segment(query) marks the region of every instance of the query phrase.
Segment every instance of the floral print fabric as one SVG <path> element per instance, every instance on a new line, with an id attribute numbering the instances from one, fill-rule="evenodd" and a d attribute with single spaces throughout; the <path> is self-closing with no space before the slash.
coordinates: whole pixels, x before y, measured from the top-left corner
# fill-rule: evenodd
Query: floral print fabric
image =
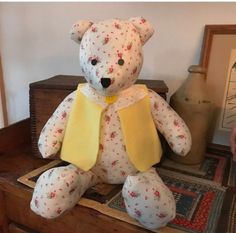
<path id="1" fill-rule="evenodd" d="M 128 159 L 122 137 L 122 133 L 117 110 L 120 106 L 125 107 L 130 104 L 130 99 L 127 99 L 125 93 L 120 94 L 117 100 L 114 104 L 106 104 L 105 97 L 101 97 L 87 84 L 82 87 L 81 91 L 90 98 L 104 107 L 101 125 L 100 148 L 97 162 L 90 172 L 83 172 L 71 165 L 65 173 L 65 168 L 55 168 L 53 172 L 49 170 L 43 174 L 37 182 L 33 198 L 31 204 L 31 208 L 37 213 L 48 218 L 53 218 L 75 205 L 78 200 L 87 188 L 99 182 L 113 183 L 125 183 L 123 190 L 127 211 L 131 216 L 135 218 L 148 228 L 156 228 L 164 225 L 175 216 L 175 203 L 171 193 L 153 169 L 143 173 L 137 173 L 137 171 Z M 151 109 L 154 121 L 158 129 L 166 138 L 172 149 L 178 153 L 183 154 L 190 148 L 191 143 L 188 130 L 183 121 L 158 94 L 150 90 L 148 94 L 150 98 Z M 61 144 L 63 139 L 64 131 L 75 95 L 74 91 L 61 103 L 47 123 L 40 136 L 39 143 L 39 147 L 42 154 L 45 157 L 56 154 Z M 73 183 L 77 187 L 71 194 L 70 188 L 65 185 L 69 176 L 64 174 L 70 174 L 73 179 Z M 143 93 L 138 94 L 134 86 L 132 100 L 136 99 L 136 101 L 143 97 Z M 64 190 L 61 196 L 53 194 L 60 193 L 60 189 Z M 81 179 L 86 176 L 84 184 L 82 186 Z M 158 198 L 158 194 L 162 194 L 162 199 Z M 39 203 L 47 203 L 40 207 Z M 50 187 L 45 185 L 52 182 Z M 156 206 L 153 210 L 152 206 Z"/>
<path id="2" fill-rule="evenodd" d="M 140 173 L 134 176 L 128 176 L 123 187 L 122 194 L 124 198 L 126 209 L 130 216 L 138 220 L 140 223 L 148 228 L 153 229 L 165 226 L 168 222 L 175 218 L 176 210 L 176 206 L 174 198 L 171 192 L 165 185 L 160 178 L 153 167 L 149 171 Z"/>
<path id="3" fill-rule="evenodd" d="M 79 199 L 88 188 L 99 182 L 115 184 L 125 183 L 122 191 L 128 213 L 146 227 L 152 229 L 162 227 L 175 216 L 175 203 L 171 193 L 161 180 L 156 171 L 152 168 L 145 172 L 139 173 L 130 161 L 126 152 L 126 145 L 124 144 L 118 110 L 133 104 L 145 96 L 134 83 L 137 79 L 143 63 L 142 47 L 152 35 L 154 31 L 149 22 L 140 16 L 129 20 L 110 19 L 95 24 L 88 20 L 83 20 L 76 23 L 71 30 L 71 38 L 80 44 L 80 64 L 88 84 L 83 85 L 80 90 L 84 95 L 104 108 L 101 123 L 99 155 L 96 164 L 90 171 L 86 172 L 72 165 L 50 169 L 41 175 L 36 184 L 31 203 L 31 209 L 36 213 L 47 218 L 55 218 L 76 204 Z M 153 120 L 158 130 L 163 134 L 173 151 L 181 155 L 186 155 L 191 147 L 191 134 L 183 121 L 159 95 L 150 90 L 148 93 Z M 44 158 L 56 155 L 60 150 L 65 132 L 68 119 L 75 96 L 75 92 L 71 92 L 58 107 L 46 124 L 41 133 L 38 144 L 40 152 Z M 110 104 L 106 103 L 106 96 L 115 96 L 116 101 Z M 104 86 L 102 80 L 106 81 L 108 86 Z"/>
<path id="4" fill-rule="evenodd" d="M 37 214 L 42 216 L 46 218 L 54 218 L 58 216 L 68 209 L 72 208 L 78 201 L 79 199 L 88 188 L 96 184 L 97 182 L 96 176 L 91 172 L 84 172 L 72 165 L 68 165 L 63 167 L 53 168 L 45 172 L 41 175 L 37 181 L 36 185 L 30 205 L 32 210 Z"/>

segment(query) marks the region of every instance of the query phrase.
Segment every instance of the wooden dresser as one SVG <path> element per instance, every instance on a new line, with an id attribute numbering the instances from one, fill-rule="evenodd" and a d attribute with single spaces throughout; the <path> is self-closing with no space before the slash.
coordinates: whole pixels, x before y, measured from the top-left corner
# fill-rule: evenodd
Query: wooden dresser
<path id="1" fill-rule="evenodd" d="M 48 163 L 49 161 L 45 159 L 38 158 L 32 154 L 37 154 L 36 147 L 37 138 L 40 131 L 47 118 L 54 110 L 59 103 L 67 94 L 75 89 L 79 81 L 82 81 L 82 78 L 71 76 L 57 76 L 50 79 L 31 84 L 30 87 L 30 100 L 31 118 L 20 122 L 0 130 L 0 233 L 28 233 L 32 232 L 49 233 L 104 233 L 113 232 L 138 233 L 151 232 L 149 231 L 112 218 L 104 215 L 94 210 L 78 205 L 71 210 L 54 220 L 48 220 L 38 216 L 31 211 L 29 205 L 32 195 L 33 190 L 17 182 L 17 178 L 27 173 Z M 142 81 L 159 93 L 164 97 L 168 90 L 163 81 Z M 34 140 L 32 145 L 31 138 Z"/>

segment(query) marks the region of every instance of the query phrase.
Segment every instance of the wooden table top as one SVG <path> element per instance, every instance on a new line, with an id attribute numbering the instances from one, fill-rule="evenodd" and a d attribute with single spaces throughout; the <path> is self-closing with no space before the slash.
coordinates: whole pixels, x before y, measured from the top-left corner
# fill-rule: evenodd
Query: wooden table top
<path id="1" fill-rule="evenodd" d="M 27 196 L 32 194 L 32 189 L 31 189 L 24 185 L 23 185 L 16 181 L 19 177 L 24 175 L 31 171 L 48 163 L 50 161 L 47 159 L 42 159 L 32 156 L 30 140 L 30 129 L 29 125 L 30 123 L 28 119 L 21 122 L 0 130 L 0 189 L 5 190 L 5 191 L 9 188 L 13 187 L 18 188 L 29 193 Z"/>

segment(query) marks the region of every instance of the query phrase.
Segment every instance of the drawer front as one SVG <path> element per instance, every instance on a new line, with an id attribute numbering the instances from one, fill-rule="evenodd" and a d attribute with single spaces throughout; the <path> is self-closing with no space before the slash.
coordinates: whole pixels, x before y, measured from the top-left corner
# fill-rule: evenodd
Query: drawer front
<path id="1" fill-rule="evenodd" d="M 89 208 L 84 207 L 80 206 L 76 206 L 66 213 L 59 217 L 55 219 L 50 220 L 40 217 L 33 213 L 30 209 L 30 201 L 27 197 L 23 198 L 18 197 L 11 193 L 7 193 L 5 199 L 6 207 L 6 211 L 8 219 L 13 222 L 19 224 L 26 227 L 21 229 L 33 229 L 33 231 L 29 230 L 25 231 L 30 233 L 35 231 L 41 233 L 109 233 L 113 232 L 120 233 L 147 233 L 148 231 L 137 226 L 131 225 L 122 221 L 114 219 L 96 211 Z M 19 193 L 22 191 L 18 190 L 17 193 Z"/>
<path id="2" fill-rule="evenodd" d="M 8 233 L 37 233 L 37 232 L 30 230 L 32 229 L 27 229 L 27 228 L 15 223 L 10 223 L 9 226 Z"/>

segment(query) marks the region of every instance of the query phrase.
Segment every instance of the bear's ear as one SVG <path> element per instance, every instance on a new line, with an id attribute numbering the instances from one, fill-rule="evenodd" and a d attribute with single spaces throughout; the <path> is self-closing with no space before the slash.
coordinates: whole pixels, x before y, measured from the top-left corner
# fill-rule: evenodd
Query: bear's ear
<path id="1" fill-rule="evenodd" d="M 72 26 L 71 32 L 70 30 L 71 39 L 75 41 L 76 43 L 80 43 L 85 32 L 92 26 L 93 22 L 92 22 L 88 20 L 81 20 L 77 22 Z"/>
<path id="2" fill-rule="evenodd" d="M 134 17 L 129 19 L 136 28 L 140 36 L 141 42 L 143 46 L 149 38 L 153 35 L 154 31 L 153 27 L 151 25 L 147 20 L 142 17 Z"/>

